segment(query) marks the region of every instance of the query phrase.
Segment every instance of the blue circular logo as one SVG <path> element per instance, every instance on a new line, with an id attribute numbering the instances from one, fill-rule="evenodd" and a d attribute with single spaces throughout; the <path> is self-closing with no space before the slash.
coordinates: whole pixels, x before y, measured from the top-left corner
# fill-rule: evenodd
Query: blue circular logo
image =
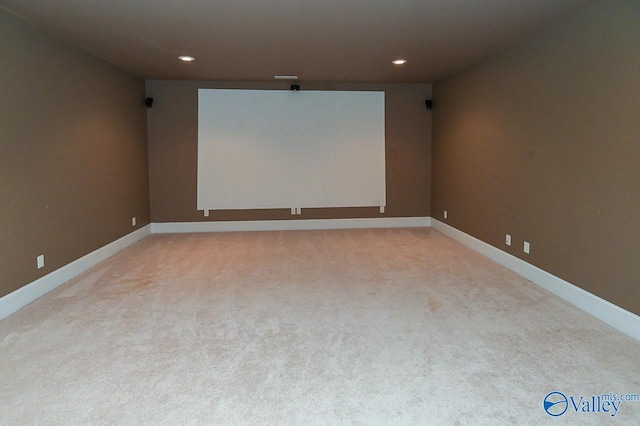
<path id="1" fill-rule="evenodd" d="M 564 394 L 560 392 L 555 391 L 546 395 L 543 401 L 543 407 L 546 412 L 551 416 L 561 416 L 567 411 L 568 407 L 568 399 Z"/>

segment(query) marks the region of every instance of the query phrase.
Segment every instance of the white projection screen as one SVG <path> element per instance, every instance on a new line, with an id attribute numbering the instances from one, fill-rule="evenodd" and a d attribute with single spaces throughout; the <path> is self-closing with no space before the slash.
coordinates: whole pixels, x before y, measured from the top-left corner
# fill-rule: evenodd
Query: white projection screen
<path id="1" fill-rule="evenodd" d="M 298 91 L 275 90 L 198 89 L 198 155 L 197 210 L 386 206 L 384 92 L 358 91 Z"/>

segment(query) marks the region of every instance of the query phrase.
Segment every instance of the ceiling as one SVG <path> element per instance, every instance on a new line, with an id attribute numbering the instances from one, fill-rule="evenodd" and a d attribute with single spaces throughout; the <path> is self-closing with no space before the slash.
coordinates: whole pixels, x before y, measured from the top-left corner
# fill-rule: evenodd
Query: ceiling
<path id="1" fill-rule="evenodd" d="M 520 41 L 554 21 L 591 4 L 595 0 L 108 0 L 0 0 L 0 6 L 28 20 L 36 27 L 98 56 L 138 76 L 148 79 L 271 81 L 275 74 L 295 74 L 303 81 L 336 81 L 432 82 Z M 178 61 L 178 55 L 193 55 L 197 61 L 188 64 Z M 407 58 L 407 64 L 400 66 L 390 64 L 394 58 Z"/>

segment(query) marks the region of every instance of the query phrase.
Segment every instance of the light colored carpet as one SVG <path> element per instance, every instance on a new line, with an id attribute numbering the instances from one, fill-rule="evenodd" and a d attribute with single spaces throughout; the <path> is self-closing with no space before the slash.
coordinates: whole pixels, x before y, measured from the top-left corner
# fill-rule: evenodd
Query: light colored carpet
<path id="1" fill-rule="evenodd" d="M 511 272 L 431 229 L 354 230 L 152 235 L 59 288 L 0 323 L 0 424 L 152 424 L 355 425 L 450 424 L 640 424 L 640 402 L 622 403 L 616 416 L 570 412 L 553 419 L 542 408 L 544 398 L 551 390 L 580 396 L 640 392 L 640 344 L 567 304 Z"/>

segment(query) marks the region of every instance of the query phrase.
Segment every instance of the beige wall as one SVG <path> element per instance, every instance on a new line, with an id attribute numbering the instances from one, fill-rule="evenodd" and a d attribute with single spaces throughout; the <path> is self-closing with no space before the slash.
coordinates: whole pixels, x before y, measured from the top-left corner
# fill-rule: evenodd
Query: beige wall
<path id="1" fill-rule="evenodd" d="M 540 34 L 523 45 L 435 84 L 433 160 L 432 216 L 505 251 L 513 254 L 636 314 L 640 314 L 640 72 L 640 1 L 602 1 Z M 522 249 L 524 239 L 531 243 L 531 255 L 525 255 Z M 506 232 L 512 234 L 514 242 L 510 249 L 504 242 Z M 449 214 L 449 220 L 442 219 L 445 208 Z"/>
<path id="2" fill-rule="evenodd" d="M 143 82 L 94 57 L 81 52 L 34 30 L 27 24 L 0 10 L 0 297 L 124 235 L 149 222 L 147 155 Z M 36 256 L 44 253 L 46 264 L 43 269 L 36 269 Z M 132 216 L 137 217 L 138 226 L 131 227 Z"/>
<path id="3" fill-rule="evenodd" d="M 215 211 L 206 219 L 201 211 L 196 211 L 197 187 L 197 89 L 202 88 L 287 89 L 290 83 L 227 83 L 147 80 L 147 95 L 155 99 L 154 106 L 147 112 L 149 147 L 151 206 L 152 222 L 177 222 L 229 220 L 256 220 L 328 218 L 430 216 L 431 113 L 424 107 L 424 102 L 431 94 L 431 84 L 301 83 L 302 90 L 381 90 L 386 92 L 386 158 L 387 206 L 385 214 L 379 214 L 379 208 L 302 209 L 302 215 L 292 216 L 289 209 L 261 210 Z"/>

